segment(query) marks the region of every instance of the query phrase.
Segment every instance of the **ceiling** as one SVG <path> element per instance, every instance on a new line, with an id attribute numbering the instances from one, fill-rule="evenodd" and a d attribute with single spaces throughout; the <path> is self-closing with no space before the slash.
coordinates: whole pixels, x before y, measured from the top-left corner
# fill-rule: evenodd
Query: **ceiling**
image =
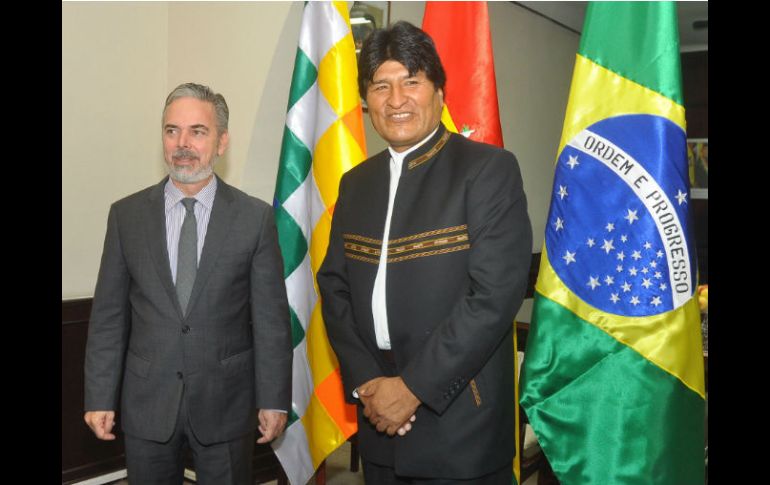
<path id="1" fill-rule="evenodd" d="M 708 1 L 678 1 L 677 5 L 680 37 L 680 47 L 682 51 L 695 50 L 708 50 Z M 588 2 L 582 1 L 569 2 L 565 1 L 528 1 L 524 2 L 513 2 L 536 12 L 577 32 L 582 32 L 585 10 Z M 695 29 L 692 24 L 697 21 L 706 21 L 706 29 Z"/>

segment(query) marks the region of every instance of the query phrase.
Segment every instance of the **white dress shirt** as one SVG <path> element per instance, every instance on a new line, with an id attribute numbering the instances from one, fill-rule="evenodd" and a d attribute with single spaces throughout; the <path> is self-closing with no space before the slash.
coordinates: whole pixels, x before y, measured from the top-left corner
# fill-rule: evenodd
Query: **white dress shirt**
<path id="1" fill-rule="evenodd" d="M 167 246 L 172 277 L 172 281 L 176 282 L 178 247 L 181 229 L 185 216 L 186 210 L 181 202 L 186 196 L 169 178 L 164 188 Z M 201 255 L 217 187 L 217 177 L 212 177 L 211 181 L 194 196 L 196 202 L 194 209 L 197 225 L 197 258 L 199 263 Z"/>
<path id="2" fill-rule="evenodd" d="M 386 277 L 388 242 L 393 206 L 402 170 L 403 161 L 407 155 L 421 146 L 437 132 L 438 125 L 435 130 L 417 144 L 403 152 L 399 153 L 388 147 L 391 155 L 390 164 L 390 174 L 389 197 L 387 212 L 383 236 L 382 250 L 372 295 L 372 310 L 377 343 L 379 348 L 385 350 L 391 349 L 388 325 L 386 298 Z"/>

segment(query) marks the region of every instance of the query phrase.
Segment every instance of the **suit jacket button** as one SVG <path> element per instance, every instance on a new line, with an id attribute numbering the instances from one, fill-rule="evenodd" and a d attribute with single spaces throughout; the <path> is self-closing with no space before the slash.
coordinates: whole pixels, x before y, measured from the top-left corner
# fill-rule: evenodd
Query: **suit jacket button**
<path id="1" fill-rule="evenodd" d="M 183 377 L 183 373 L 180 371 L 177 372 L 177 377 L 180 379 L 184 378 Z"/>
<path id="2" fill-rule="evenodd" d="M 185 334 L 186 334 L 190 331 L 190 327 L 187 325 L 186 325 L 182 328 L 182 332 Z"/>

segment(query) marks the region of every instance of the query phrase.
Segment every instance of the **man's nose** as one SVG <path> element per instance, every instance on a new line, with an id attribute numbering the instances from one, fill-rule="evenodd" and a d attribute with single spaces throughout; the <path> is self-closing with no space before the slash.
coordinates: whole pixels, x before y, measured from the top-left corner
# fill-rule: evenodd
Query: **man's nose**
<path id="1" fill-rule="evenodd" d="M 406 97 L 404 92 L 400 86 L 397 85 L 392 88 L 390 98 L 389 96 L 388 103 L 392 108 L 399 108 L 403 106 L 406 101 L 407 97 Z"/>
<path id="2" fill-rule="evenodd" d="M 179 136 L 178 141 L 178 146 L 184 148 L 189 148 L 189 142 L 190 138 L 189 133 L 188 135 L 186 131 L 182 131 Z"/>

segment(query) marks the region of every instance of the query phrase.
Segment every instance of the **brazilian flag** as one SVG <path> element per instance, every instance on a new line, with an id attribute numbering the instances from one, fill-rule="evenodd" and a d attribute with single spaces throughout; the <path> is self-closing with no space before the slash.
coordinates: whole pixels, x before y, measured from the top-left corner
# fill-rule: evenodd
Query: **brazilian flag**
<path id="1" fill-rule="evenodd" d="M 523 364 L 520 400 L 554 472 L 563 485 L 704 484 L 705 388 L 696 274 L 676 10 L 674 2 L 590 2 L 574 71 L 555 171 L 554 184 L 538 278 L 527 354 Z"/>

